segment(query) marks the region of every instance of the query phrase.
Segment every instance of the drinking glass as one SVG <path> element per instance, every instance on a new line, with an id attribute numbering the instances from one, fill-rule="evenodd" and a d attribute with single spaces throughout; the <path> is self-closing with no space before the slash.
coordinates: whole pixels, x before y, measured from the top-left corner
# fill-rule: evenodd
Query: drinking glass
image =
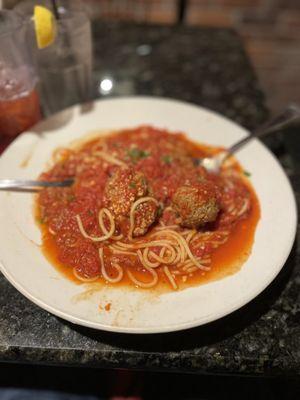
<path id="1" fill-rule="evenodd" d="M 4 10 L 0 12 L 0 114 L 0 135 L 13 137 L 24 131 L 31 126 L 40 120 L 41 116 L 39 98 L 36 89 L 38 79 L 28 47 L 26 32 L 27 28 L 22 19 L 13 12 Z"/>
<path id="2" fill-rule="evenodd" d="M 80 7 L 80 2 L 65 2 L 59 1 L 56 15 L 57 35 L 53 44 L 43 49 L 34 49 L 37 66 L 40 79 L 40 91 L 44 115 L 49 115 L 74 104 L 84 102 L 90 99 L 91 93 L 92 53 L 91 27 L 90 22 L 86 14 Z M 33 14 L 34 5 L 39 4 L 45 6 L 54 12 L 50 1 L 26 1 L 18 5 L 15 9 L 21 15 L 28 17 Z"/>
<path id="3" fill-rule="evenodd" d="M 46 114 L 50 114 L 76 103 L 84 102 L 90 99 L 91 89 L 92 57 L 91 34 L 90 22 L 85 14 L 77 12 L 69 12 L 57 21 L 57 36 L 55 42 L 48 47 L 37 51 L 37 61 L 39 73 L 41 81 L 41 95 L 43 100 L 44 110 Z"/>

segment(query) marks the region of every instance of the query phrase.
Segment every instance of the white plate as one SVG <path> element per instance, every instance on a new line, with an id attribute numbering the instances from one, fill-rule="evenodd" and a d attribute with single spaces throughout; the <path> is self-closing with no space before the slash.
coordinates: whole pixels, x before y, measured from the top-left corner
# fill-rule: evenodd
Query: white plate
<path id="1" fill-rule="evenodd" d="M 262 144 L 255 139 L 237 154 L 239 160 L 251 174 L 251 179 L 259 199 L 261 207 L 261 218 L 258 224 L 251 256 L 239 272 L 224 279 L 182 291 L 166 294 L 156 297 L 150 291 L 107 288 L 87 295 L 79 296 L 86 291 L 84 285 L 76 285 L 60 275 L 42 254 L 39 245 L 41 241 L 39 228 L 34 223 L 32 208 L 33 202 L 32 194 L 0 192 L 0 252 L 1 270 L 8 280 L 25 296 L 44 309 L 71 322 L 102 330 L 132 333 L 150 333 L 174 331 L 197 326 L 217 319 L 239 308 L 257 296 L 276 276 L 284 264 L 290 252 L 295 235 L 297 214 L 294 197 L 290 184 L 278 162 Z M 9 147 L 0 159 L 0 178 L 36 178 L 45 168 L 52 152 L 58 146 L 63 146 L 95 129 L 106 130 L 137 126 L 141 124 L 148 124 L 175 131 L 185 131 L 191 139 L 214 145 L 228 146 L 247 134 L 241 127 L 218 115 L 199 107 L 177 101 L 158 98 L 133 97 L 98 101 L 90 108 L 83 109 L 76 106 L 41 123 L 32 131 L 22 135 Z M 111 303 L 110 311 L 102 309 L 107 303 Z M 24 168 L 24 160 L 28 162 Z"/>

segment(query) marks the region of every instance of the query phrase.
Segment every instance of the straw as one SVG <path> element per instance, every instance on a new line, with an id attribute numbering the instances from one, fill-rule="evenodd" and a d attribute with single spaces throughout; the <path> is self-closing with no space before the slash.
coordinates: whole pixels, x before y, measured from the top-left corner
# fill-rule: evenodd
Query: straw
<path id="1" fill-rule="evenodd" d="M 54 15 L 57 20 L 60 19 L 59 11 L 58 10 L 58 6 L 56 0 L 51 0 L 53 10 L 54 14 Z M 0 0 L 1 1 L 3 0 Z"/>

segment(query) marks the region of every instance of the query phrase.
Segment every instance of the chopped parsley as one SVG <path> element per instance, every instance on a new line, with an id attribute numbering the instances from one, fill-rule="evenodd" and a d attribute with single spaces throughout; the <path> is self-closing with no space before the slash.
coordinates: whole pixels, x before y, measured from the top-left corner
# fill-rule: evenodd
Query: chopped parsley
<path id="1" fill-rule="evenodd" d="M 200 158 L 193 158 L 192 160 L 195 167 L 197 167 L 201 165 L 201 163 L 202 159 Z"/>
<path id="2" fill-rule="evenodd" d="M 88 210 L 88 214 L 89 216 L 93 216 L 94 214 L 92 210 Z"/>
<path id="3" fill-rule="evenodd" d="M 160 204 L 157 210 L 157 216 L 158 218 L 162 216 L 163 212 L 163 206 Z"/>
<path id="4" fill-rule="evenodd" d="M 136 183 L 134 182 L 130 182 L 129 184 L 130 188 L 135 189 L 136 187 Z"/>
<path id="5" fill-rule="evenodd" d="M 164 163 L 169 165 L 171 164 L 173 160 L 172 156 L 168 155 L 163 155 L 161 158 Z"/>
<path id="6" fill-rule="evenodd" d="M 207 179 L 204 178 L 204 176 L 200 175 L 197 176 L 197 181 L 202 183 L 203 182 Z"/>
<path id="7" fill-rule="evenodd" d="M 245 170 L 244 169 L 243 173 L 245 176 L 250 177 L 251 175 L 251 173 Z"/>
<path id="8" fill-rule="evenodd" d="M 147 151 L 145 151 L 140 149 L 136 147 L 133 148 L 128 150 L 127 153 L 127 154 L 133 162 L 136 162 L 140 160 L 141 159 L 148 157 L 151 154 Z"/>
<path id="9" fill-rule="evenodd" d="M 71 202 L 75 200 L 75 196 L 72 194 L 71 194 L 67 196 L 67 201 L 70 202 Z"/>
<path id="10" fill-rule="evenodd" d="M 40 224 L 44 224 L 45 223 L 45 219 L 41 217 L 42 218 L 37 218 L 37 222 Z"/>

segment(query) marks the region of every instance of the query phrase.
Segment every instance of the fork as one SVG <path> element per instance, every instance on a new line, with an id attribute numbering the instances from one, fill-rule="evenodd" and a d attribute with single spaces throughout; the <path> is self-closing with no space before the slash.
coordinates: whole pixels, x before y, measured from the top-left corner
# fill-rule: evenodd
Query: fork
<path id="1" fill-rule="evenodd" d="M 74 183 L 74 179 L 70 178 L 72 179 L 68 179 L 60 181 L 54 181 L 48 182 L 50 181 L 32 180 L 9 179 L 0 179 L 0 190 L 7 191 L 36 191 L 39 189 L 47 187 L 69 187 Z"/>

